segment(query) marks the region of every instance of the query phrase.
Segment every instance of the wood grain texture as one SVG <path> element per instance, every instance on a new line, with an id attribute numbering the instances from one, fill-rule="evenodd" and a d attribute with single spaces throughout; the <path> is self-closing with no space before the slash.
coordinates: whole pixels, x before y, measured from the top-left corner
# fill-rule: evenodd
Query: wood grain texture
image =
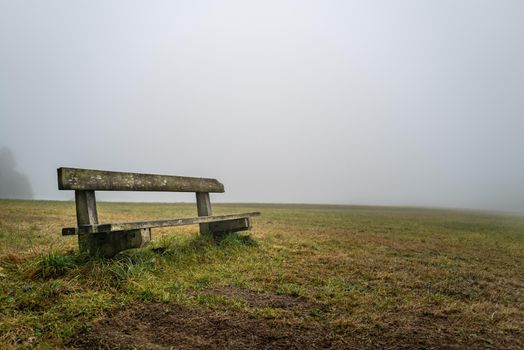
<path id="1" fill-rule="evenodd" d="M 212 232 L 215 237 L 219 237 L 225 234 L 241 231 L 250 230 L 250 221 L 247 217 L 245 218 L 235 219 L 209 223 L 209 228 L 210 232 Z"/>
<path id="2" fill-rule="evenodd" d="M 250 212 L 246 213 L 223 215 L 206 216 L 185 218 L 144 221 L 117 223 L 90 225 L 83 225 L 78 228 L 63 228 L 62 233 L 70 235 L 75 233 L 72 232 L 85 233 L 92 233 L 103 232 L 120 231 L 133 230 L 145 228 L 176 226 L 195 224 L 216 222 L 228 220 L 241 219 L 250 217 L 259 216 L 261 212 Z"/>
<path id="3" fill-rule="evenodd" d="M 209 193 L 205 192 L 197 192 L 196 195 L 197 208 L 197 212 L 199 217 L 204 216 L 212 216 L 212 210 Z M 199 228 L 200 234 L 210 234 L 209 224 L 207 223 L 200 223 Z"/>
<path id="4" fill-rule="evenodd" d="M 75 190 L 75 198 L 77 221 L 78 226 L 85 225 L 94 225 L 98 224 L 98 216 L 97 212 L 95 192 L 93 191 L 85 191 Z M 86 252 L 88 249 L 88 239 L 86 235 L 80 234 L 78 236 L 79 250 L 82 252 Z"/>
<path id="5" fill-rule="evenodd" d="M 120 232 L 107 232 L 91 234 L 85 234 L 88 238 L 87 241 L 88 251 L 91 256 L 98 256 L 107 258 L 111 258 L 121 251 L 133 248 L 137 248 L 144 247 L 151 239 L 151 231 L 147 228 L 142 229 L 132 230 Z"/>
<path id="6" fill-rule="evenodd" d="M 146 174 L 97 170 L 61 167 L 57 169 L 58 177 L 58 186 L 60 190 L 89 190 L 94 191 L 98 190 L 111 191 L 157 191 L 180 192 L 201 192 L 224 193 L 224 185 L 215 179 L 164 175 Z"/>

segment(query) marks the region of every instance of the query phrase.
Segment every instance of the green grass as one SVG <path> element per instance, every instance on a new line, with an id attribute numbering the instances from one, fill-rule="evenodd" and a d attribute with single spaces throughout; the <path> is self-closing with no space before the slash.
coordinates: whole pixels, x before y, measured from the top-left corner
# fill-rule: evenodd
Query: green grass
<path id="1" fill-rule="evenodd" d="M 214 206 L 214 214 L 261 210 L 262 216 L 254 219 L 252 233 L 232 235 L 217 243 L 198 236 L 198 226 L 188 226 L 153 230 L 153 240 L 147 248 L 128 251 L 111 260 L 89 258 L 78 253 L 76 237 L 61 237 L 60 227 L 75 226 L 74 202 L 0 200 L 0 343 L 6 347 L 45 348 L 66 347 L 75 335 L 86 330 L 90 322 L 104 317 L 113 309 L 132 303 L 164 302 L 181 304 L 188 307 L 234 311 L 299 324 L 321 322 L 340 335 L 362 340 L 360 344 L 400 344 L 405 334 L 422 334 L 431 340 L 447 333 L 461 347 L 490 348 L 520 348 L 524 344 L 524 217 L 481 212 L 378 207 L 300 205 L 221 204 Z M 100 222 L 195 216 L 197 208 L 190 204 L 99 203 Z M 270 307 L 253 307 L 242 300 L 206 293 L 210 288 L 230 286 L 271 294 L 296 297 L 324 307 L 320 311 L 313 308 L 305 313 Z"/>

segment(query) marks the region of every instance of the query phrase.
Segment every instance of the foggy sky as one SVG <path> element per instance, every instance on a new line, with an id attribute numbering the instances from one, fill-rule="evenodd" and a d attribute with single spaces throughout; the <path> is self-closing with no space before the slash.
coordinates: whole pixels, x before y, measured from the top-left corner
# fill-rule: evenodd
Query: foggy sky
<path id="1" fill-rule="evenodd" d="M 65 166 L 219 178 L 225 185 L 227 193 L 214 196 L 213 200 L 252 202 L 301 202 L 438 206 L 524 211 L 524 1 L 424 1 L 140 1 L 0 1 L 0 146 L 8 147 L 16 158 L 18 172 L 28 175 L 36 199 L 72 199 L 72 191 L 57 191 L 56 167 Z M 189 194 L 104 193 L 99 198 L 110 200 L 146 200 L 177 201 L 194 200 Z"/>

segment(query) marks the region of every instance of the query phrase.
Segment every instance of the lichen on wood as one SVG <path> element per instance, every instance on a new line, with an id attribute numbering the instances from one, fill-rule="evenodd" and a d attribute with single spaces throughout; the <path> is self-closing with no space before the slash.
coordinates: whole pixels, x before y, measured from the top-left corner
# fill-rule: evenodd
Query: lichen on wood
<path id="1" fill-rule="evenodd" d="M 146 174 L 86 169 L 72 168 L 63 167 L 58 169 L 58 186 L 60 190 L 88 190 L 95 191 L 99 190 L 108 191 L 158 191 L 181 192 L 201 192 L 224 193 L 224 185 L 215 179 L 166 175 Z"/>

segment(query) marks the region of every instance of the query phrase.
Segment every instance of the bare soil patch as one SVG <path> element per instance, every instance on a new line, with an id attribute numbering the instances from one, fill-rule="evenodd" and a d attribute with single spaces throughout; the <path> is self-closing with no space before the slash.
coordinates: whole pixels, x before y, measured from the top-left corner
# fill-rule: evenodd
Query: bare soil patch
<path id="1" fill-rule="evenodd" d="M 244 301 L 246 303 L 251 307 L 258 308 L 275 308 L 300 310 L 315 309 L 325 309 L 325 305 L 310 302 L 305 298 L 288 295 L 281 295 L 257 292 L 252 290 L 231 286 L 227 286 L 223 287 L 220 287 L 208 289 L 204 292 L 207 294 L 224 296 L 230 299 L 235 299 Z"/>
<path id="2" fill-rule="evenodd" d="M 117 310 L 110 316 L 93 324 L 86 334 L 80 334 L 71 345 L 84 349 L 231 349 L 307 349 L 346 348 L 345 342 L 319 323 L 306 326 L 273 321 L 243 313 L 225 311 L 194 309 L 172 304 L 152 303 L 154 304 L 134 305 Z"/>

